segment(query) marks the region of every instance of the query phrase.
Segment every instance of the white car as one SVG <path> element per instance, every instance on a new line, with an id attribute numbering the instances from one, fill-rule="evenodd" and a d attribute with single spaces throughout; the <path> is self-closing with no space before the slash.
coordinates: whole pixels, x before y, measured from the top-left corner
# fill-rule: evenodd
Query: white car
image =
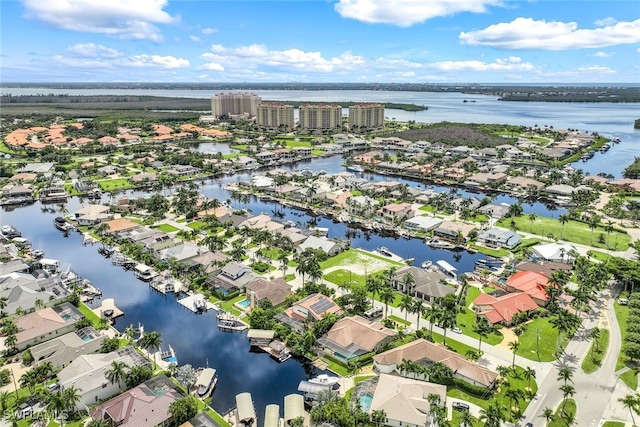
<path id="1" fill-rule="evenodd" d="M 457 327 L 455 327 L 451 329 L 452 332 L 460 334 L 462 333 L 461 329 Z"/>

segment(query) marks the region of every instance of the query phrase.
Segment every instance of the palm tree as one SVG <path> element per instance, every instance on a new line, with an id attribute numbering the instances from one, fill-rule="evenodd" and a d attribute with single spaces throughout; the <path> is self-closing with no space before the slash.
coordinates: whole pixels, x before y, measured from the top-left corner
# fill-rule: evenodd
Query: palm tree
<path id="1" fill-rule="evenodd" d="M 390 303 L 394 300 L 395 296 L 395 294 L 393 290 L 390 286 L 383 286 L 379 291 L 379 300 L 385 304 L 385 319 L 387 316 L 387 312 L 389 303 Z"/>
<path id="2" fill-rule="evenodd" d="M 516 353 L 520 346 L 520 343 L 517 341 L 512 341 L 508 343 L 509 350 L 510 349 L 513 353 L 512 368 L 515 368 L 515 363 Z"/>
<path id="3" fill-rule="evenodd" d="M 481 354 L 481 346 L 483 338 L 487 338 L 493 329 L 492 325 L 488 321 L 485 317 L 477 317 L 475 323 L 472 328 L 472 332 L 479 334 L 479 340 L 478 353 Z"/>
<path id="4" fill-rule="evenodd" d="M 555 419 L 554 410 L 548 407 L 545 407 L 543 410 L 542 414 L 539 416 L 546 419 L 548 425 Z"/>
<path id="5" fill-rule="evenodd" d="M 280 263 L 280 269 L 283 273 L 283 278 L 286 277 L 286 272 L 288 268 L 289 258 L 288 260 L 287 254 L 283 252 L 279 255 L 278 260 Z"/>
<path id="6" fill-rule="evenodd" d="M 459 421 L 460 421 L 459 427 L 473 427 L 474 423 L 474 419 L 472 415 L 471 416 L 470 411 L 463 411 L 461 412 Z"/>
<path id="7" fill-rule="evenodd" d="M 112 384 L 116 384 L 120 385 L 120 382 L 125 378 L 127 371 L 129 367 L 125 362 L 121 361 L 114 360 L 111 364 L 111 368 L 105 372 L 105 376 Z"/>
<path id="8" fill-rule="evenodd" d="M 595 351 L 598 352 L 599 350 L 599 341 L 598 341 L 601 335 L 601 330 L 597 327 L 595 327 L 590 330 L 588 335 L 591 340 L 592 338 Z"/>
<path id="9" fill-rule="evenodd" d="M 614 223 L 612 220 L 608 220 L 604 228 L 607 233 L 607 247 L 610 248 L 610 235 L 613 230 L 614 230 Z"/>
<path id="10" fill-rule="evenodd" d="M 562 391 L 563 395 L 562 412 L 563 413 L 565 412 L 564 411 L 567 399 L 575 394 L 575 387 L 569 384 L 564 384 L 558 388 Z"/>
<path id="11" fill-rule="evenodd" d="M 81 396 L 78 389 L 73 386 L 65 387 L 62 393 L 63 400 L 65 407 L 65 411 L 72 412 L 76 410 L 77 406 L 81 399 Z"/>
<path id="12" fill-rule="evenodd" d="M 593 246 L 593 232 L 597 227 L 600 221 L 600 216 L 596 214 L 594 214 L 589 217 L 588 223 L 589 227 L 591 230 L 591 234 L 590 238 L 591 246 Z"/>
<path id="13" fill-rule="evenodd" d="M 537 218 L 537 215 L 534 213 L 530 213 L 528 218 L 531 224 L 530 230 L 532 234 L 533 232 L 533 225 Z"/>
<path id="14" fill-rule="evenodd" d="M 622 403 L 624 407 L 628 409 L 632 418 L 632 423 L 634 426 L 636 425 L 633 413 L 638 411 L 638 405 L 640 404 L 640 400 L 637 395 L 628 394 L 623 397 L 617 400 Z"/>
<path id="15" fill-rule="evenodd" d="M 528 382 L 528 386 L 529 390 L 531 388 L 531 384 L 530 383 L 532 378 L 536 378 L 536 372 L 534 368 L 528 366 L 528 367 L 525 368 L 524 375 Z"/>
<path id="16" fill-rule="evenodd" d="M 366 290 L 372 293 L 372 306 L 376 305 L 375 304 L 375 298 L 376 294 L 381 290 L 384 284 L 380 277 L 375 275 L 371 275 L 366 277 Z"/>
<path id="17" fill-rule="evenodd" d="M 563 239 L 563 232 L 564 226 L 569 220 L 569 216 L 566 214 L 560 214 L 558 218 L 559 223 L 560 221 L 561 227 L 561 234 L 560 239 Z"/>
<path id="18" fill-rule="evenodd" d="M 379 426 L 383 423 L 385 423 L 387 418 L 387 414 L 385 410 L 381 409 L 383 410 L 373 410 L 371 413 L 371 421 L 375 423 L 378 427 Z"/>
<path id="19" fill-rule="evenodd" d="M 416 330 L 420 329 L 419 323 L 420 325 L 420 320 L 422 317 L 427 311 L 427 307 L 424 305 L 422 300 L 416 297 L 413 301 L 412 313 L 417 314 L 417 317 Z"/>
<path id="20" fill-rule="evenodd" d="M 453 328 L 456 324 L 456 313 L 451 310 L 446 310 L 441 313 L 439 321 L 443 330 L 443 343 L 446 347 L 446 341 L 447 331 L 449 328 Z"/>
<path id="21" fill-rule="evenodd" d="M 500 427 L 502 422 L 507 420 L 504 413 L 504 408 L 498 400 L 493 399 L 489 403 L 486 409 L 480 409 L 480 420 L 484 422 L 485 427 Z"/>
<path id="22" fill-rule="evenodd" d="M 569 367 L 565 366 L 564 366 L 559 370 L 558 374 L 558 378 L 557 376 L 558 381 L 562 380 L 566 386 L 568 381 L 572 381 L 573 372 Z"/>
<path id="23" fill-rule="evenodd" d="M 520 402 L 518 401 L 523 397 L 523 393 L 522 390 L 515 388 L 509 388 L 509 389 L 505 391 L 504 396 L 505 398 L 509 399 L 509 404 L 512 409 L 514 406 L 514 401 L 516 405 Z"/>
<path id="24" fill-rule="evenodd" d="M 413 304 L 413 299 L 410 295 L 406 294 L 404 294 L 398 306 L 399 308 L 405 312 L 405 321 L 407 321 L 407 317 L 409 312 L 412 308 Z"/>
<path id="25" fill-rule="evenodd" d="M 160 349 L 163 341 L 159 332 L 155 331 L 150 332 L 145 334 L 139 341 L 140 346 L 146 349 L 150 354 L 150 350 L 154 350 L 154 364 L 156 361 L 156 357 L 157 353 Z"/>
<path id="26" fill-rule="evenodd" d="M 405 293 L 408 295 L 410 294 L 411 288 L 415 283 L 415 278 L 414 278 L 412 273 L 408 272 L 403 276 L 403 281 Z"/>
<path id="27" fill-rule="evenodd" d="M 439 321 L 441 313 L 441 310 L 439 306 L 435 305 L 430 305 L 425 314 L 430 323 L 430 336 L 433 336 L 433 326 Z"/>
<path id="28" fill-rule="evenodd" d="M 60 426 L 63 426 L 65 418 L 64 413 L 67 407 L 67 403 L 63 394 L 62 388 L 55 393 L 51 394 L 47 403 L 46 408 L 48 412 L 52 415 L 54 420 L 59 414 Z"/>
<path id="29" fill-rule="evenodd" d="M 581 322 L 580 318 L 574 314 L 567 311 L 567 310 L 562 309 L 549 321 L 558 331 L 558 335 L 556 343 L 556 353 L 557 351 L 558 343 L 561 342 L 565 335 L 572 331 L 576 329 L 580 326 Z"/>

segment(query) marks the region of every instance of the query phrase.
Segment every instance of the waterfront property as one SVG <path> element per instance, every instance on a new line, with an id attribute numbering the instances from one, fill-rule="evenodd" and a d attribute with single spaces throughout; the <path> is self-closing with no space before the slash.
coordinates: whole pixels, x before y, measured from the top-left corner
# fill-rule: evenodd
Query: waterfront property
<path id="1" fill-rule="evenodd" d="M 431 404 L 427 396 L 434 394 L 440 398 L 440 405 L 445 406 L 447 398 L 446 386 L 418 380 L 381 373 L 377 381 L 373 395 L 368 408 L 362 409 L 371 414 L 375 411 L 384 411 L 386 418 L 384 425 L 395 427 L 422 427 L 429 424 L 429 415 Z"/>
<path id="2" fill-rule="evenodd" d="M 63 335 L 75 329 L 75 323 L 84 317 L 71 303 L 64 303 L 58 306 L 44 308 L 17 318 L 14 321 L 18 329 L 16 346 L 17 350 L 23 350 L 36 344 L 50 340 L 57 336 Z"/>
<path id="3" fill-rule="evenodd" d="M 286 310 L 282 314 L 277 316 L 279 320 L 298 331 L 304 331 L 307 322 L 314 322 L 320 320 L 328 313 L 339 315 L 342 314 L 342 309 L 330 298 L 321 294 L 312 294 L 297 302 Z"/>
<path id="4" fill-rule="evenodd" d="M 171 403 L 182 397 L 171 380 L 163 375 L 159 375 L 93 408 L 88 412 L 94 420 L 103 420 L 122 427 L 150 427 L 169 424 L 171 419 L 169 408 Z"/>
<path id="5" fill-rule="evenodd" d="M 397 334 L 394 330 L 387 328 L 378 322 L 368 320 L 356 315 L 356 316 L 345 317 L 337 321 L 325 335 L 317 340 L 318 347 L 326 353 L 343 361 L 347 361 L 370 352 L 378 352 L 393 340 Z"/>
<path id="6" fill-rule="evenodd" d="M 404 266 L 397 269 L 395 274 L 391 280 L 391 286 L 402 293 L 407 293 L 415 296 L 429 303 L 431 303 L 450 294 L 455 292 L 454 288 L 450 286 L 441 284 L 443 280 L 446 280 L 447 276 L 440 272 L 432 269 L 427 270 L 412 266 Z M 405 280 L 408 274 L 414 279 L 412 283 Z"/>
<path id="7" fill-rule="evenodd" d="M 30 350 L 35 363 L 38 364 L 50 362 L 56 368 L 63 368 L 71 363 L 78 357 L 87 354 L 93 353 L 98 351 L 106 336 L 98 332 L 91 326 L 73 331 L 43 343 L 33 346 Z"/>
<path id="8" fill-rule="evenodd" d="M 456 353 L 439 344 L 432 343 L 423 339 L 418 339 L 398 347 L 387 351 L 373 357 L 374 365 L 374 369 L 382 374 L 387 373 L 393 373 L 402 374 L 401 369 L 401 365 L 404 360 L 424 364 L 428 366 L 436 362 L 441 362 L 450 368 L 453 372 L 455 378 L 459 378 L 472 384 L 490 388 L 495 381 L 498 375 L 494 372 L 475 362 L 468 360 L 463 356 Z"/>
<path id="9" fill-rule="evenodd" d="M 521 238 L 518 234 L 511 230 L 500 229 L 495 227 L 488 230 L 482 231 L 478 233 L 477 242 L 491 248 L 501 249 L 499 248 L 513 249 L 521 242 Z"/>

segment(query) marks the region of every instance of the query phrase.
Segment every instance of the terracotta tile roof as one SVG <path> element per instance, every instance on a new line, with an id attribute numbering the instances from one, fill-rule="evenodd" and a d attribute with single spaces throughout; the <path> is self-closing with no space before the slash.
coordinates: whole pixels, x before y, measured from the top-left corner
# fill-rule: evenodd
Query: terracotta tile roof
<path id="1" fill-rule="evenodd" d="M 349 347 L 351 344 L 355 344 L 359 347 L 367 351 L 373 351 L 379 343 L 389 337 L 396 336 L 395 332 L 378 322 L 372 322 L 356 315 L 357 316 L 346 317 L 341 319 L 333 325 L 327 334 L 327 338 L 345 348 Z"/>
<path id="2" fill-rule="evenodd" d="M 511 276 L 506 282 L 506 286 L 528 294 L 533 298 L 547 302 L 548 298 L 545 289 L 548 284 L 548 279 L 542 274 L 530 271 L 520 271 Z"/>
<path id="3" fill-rule="evenodd" d="M 537 309 L 539 307 L 532 298 L 527 293 L 521 292 L 516 292 L 495 298 L 487 294 L 480 294 L 472 303 L 481 310 L 478 314 L 484 316 L 493 324 L 501 322 L 510 323 L 514 314 Z"/>

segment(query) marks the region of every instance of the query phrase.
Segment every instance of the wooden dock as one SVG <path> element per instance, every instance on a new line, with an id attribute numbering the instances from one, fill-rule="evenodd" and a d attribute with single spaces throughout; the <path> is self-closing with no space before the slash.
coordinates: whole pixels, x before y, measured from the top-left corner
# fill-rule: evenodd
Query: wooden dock
<path id="1" fill-rule="evenodd" d="M 199 293 L 193 293 L 183 298 L 176 301 L 184 307 L 195 313 L 202 313 L 207 311 L 211 309 L 215 309 L 216 307 L 214 304 L 207 300 L 205 296 Z"/>
<path id="2" fill-rule="evenodd" d="M 242 331 L 248 329 L 248 325 L 242 322 L 238 317 L 228 313 L 221 313 L 217 315 L 217 324 L 218 328 L 225 330 L 238 331 Z"/>
<path id="3" fill-rule="evenodd" d="M 124 315 L 124 312 L 116 306 L 113 298 L 109 298 L 104 300 L 103 299 L 101 306 L 91 310 L 95 313 L 101 318 L 106 318 L 112 321 L 119 317 Z"/>

